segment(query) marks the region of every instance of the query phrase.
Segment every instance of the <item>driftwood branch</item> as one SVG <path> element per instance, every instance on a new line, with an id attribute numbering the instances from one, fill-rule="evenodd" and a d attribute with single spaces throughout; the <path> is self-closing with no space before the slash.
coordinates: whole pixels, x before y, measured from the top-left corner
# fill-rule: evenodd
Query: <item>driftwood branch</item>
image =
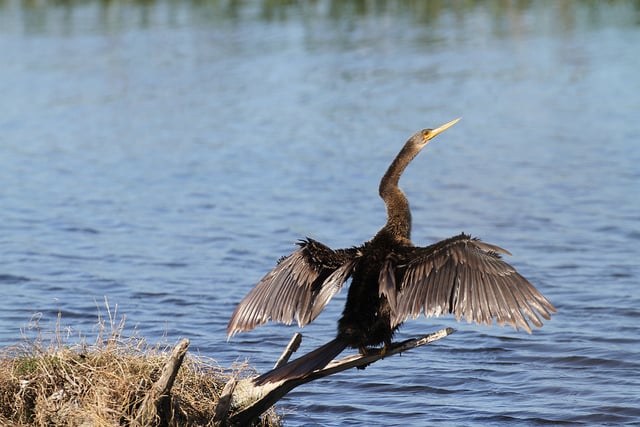
<path id="1" fill-rule="evenodd" d="M 302 335 L 296 332 L 293 336 L 289 343 L 276 363 L 273 369 L 275 369 L 287 363 L 292 354 L 297 351 L 299 347 L 302 340 Z"/>
<path id="2" fill-rule="evenodd" d="M 216 406 L 214 417 L 213 421 L 218 425 L 222 425 L 226 419 L 232 402 L 232 398 L 237 384 L 237 380 L 233 378 L 228 381 L 223 390 Z M 302 340 L 302 335 L 296 332 L 292 338 L 276 363 L 273 369 L 275 369 L 287 363 L 292 354 L 298 349 Z"/>
<path id="3" fill-rule="evenodd" d="M 135 416 L 134 425 L 143 426 L 150 426 L 157 425 L 162 418 L 168 419 L 166 416 L 169 411 L 169 398 L 170 392 L 185 355 L 190 343 L 188 339 L 183 339 L 172 351 L 168 360 L 164 366 L 159 379 L 153 385 L 146 395 Z"/>
<path id="4" fill-rule="evenodd" d="M 233 413 L 226 419 L 228 425 L 247 425 L 257 419 L 260 415 L 291 390 L 300 385 L 321 378 L 352 368 L 363 368 L 383 358 L 389 357 L 432 342 L 445 337 L 456 331 L 452 328 L 447 328 L 416 339 L 412 339 L 393 345 L 384 352 L 379 349 L 373 350 L 365 355 L 357 354 L 333 361 L 322 369 L 314 371 L 303 378 L 287 379 L 276 382 L 269 382 L 257 387 L 253 382 L 253 378 L 248 378 L 237 381 L 234 380 L 233 390 L 230 394 L 228 405 L 224 410 L 225 414 L 229 411 Z"/>
<path id="5" fill-rule="evenodd" d="M 213 421 L 214 421 L 216 425 L 221 425 L 227 417 L 231 403 L 231 400 L 237 384 L 237 380 L 233 378 L 227 382 L 222 392 L 216 405 Z"/>

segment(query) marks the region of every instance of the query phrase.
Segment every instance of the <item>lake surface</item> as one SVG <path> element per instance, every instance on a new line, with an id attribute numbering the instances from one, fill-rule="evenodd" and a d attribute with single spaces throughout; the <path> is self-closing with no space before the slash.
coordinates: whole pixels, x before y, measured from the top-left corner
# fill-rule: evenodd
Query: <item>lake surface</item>
<path id="1" fill-rule="evenodd" d="M 463 116 L 463 120 L 435 140 L 409 167 L 400 183 L 412 203 L 414 243 L 422 245 L 465 231 L 512 251 L 511 262 L 554 303 L 560 312 L 532 335 L 505 328 L 458 324 L 450 317 L 409 321 L 397 335 L 398 341 L 454 325 L 459 331 L 446 339 L 372 365 L 364 371 L 349 371 L 299 388 L 278 404 L 288 426 L 386 425 L 390 426 L 639 425 L 640 417 L 640 10 L 637 2 L 412 2 L 172 2 L 22 2 L 0 1 L 0 346 L 10 345 L 54 328 L 60 312 L 60 330 L 70 341 L 95 338 L 99 316 L 108 319 L 105 297 L 116 321 L 126 316 L 125 334 L 138 334 L 152 343 L 172 344 L 188 336 L 193 352 L 216 359 L 223 367 L 246 358 L 260 372 L 270 368 L 297 327 L 270 324 L 226 341 L 225 325 L 235 305 L 298 239 L 308 235 L 335 248 L 357 245 L 371 237 L 385 222 L 384 205 L 377 195 L 378 179 L 411 133 Z M 303 352 L 332 339 L 345 296 L 344 290 L 304 332 Z"/>

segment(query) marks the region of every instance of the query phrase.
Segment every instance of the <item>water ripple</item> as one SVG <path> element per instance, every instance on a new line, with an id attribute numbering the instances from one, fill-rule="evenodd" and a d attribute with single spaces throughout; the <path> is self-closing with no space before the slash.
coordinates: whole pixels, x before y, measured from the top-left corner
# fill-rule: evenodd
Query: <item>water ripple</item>
<path id="1" fill-rule="evenodd" d="M 404 139 L 417 129 L 465 115 L 460 124 L 432 144 L 407 169 L 400 183 L 411 199 L 415 242 L 422 246 L 465 230 L 512 251 L 509 261 L 547 295 L 560 312 L 531 335 L 505 328 L 457 324 L 452 316 L 408 322 L 397 334 L 398 341 L 452 325 L 459 332 L 433 344 L 375 364 L 362 371 L 350 371 L 295 389 L 280 405 L 289 411 L 285 425 L 472 425 L 633 425 L 638 423 L 640 283 L 640 199 L 637 194 L 640 158 L 638 104 L 640 89 L 638 54 L 640 32 L 632 2 L 563 2 L 561 7 L 542 2 L 436 2 L 427 8 L 420 2 L 313 2 L 241 2 L 230 9 L 213 2 L 156 2 L 75 2 L 71 5 L 54 2 L 0 2 L 0 50 L 7 59 L 0 68 L 1 151 L 0 232 L 0 344 L 11 344 L 56 326 L 58 314 L 70 341 L 96 335 L 98 319 L 108 319 L 104 300 L 128 321 L 124 333 L 169 344 L 188 336 L 193 352 L 216 358 L 223 367 L 246 358 L 259 371 L 269 370 L 296 328 L 270 324 L 226 341 L 225 324 L 238 301 L 299 239 L 309 235 L 337 248 L 367 241 L 385 221 L 384 207 L 377 195 L 377 182 Z M 302 353 L 332 339 L 346 297 L 344 290 L 305 331 Z"/>
<path id="2" fill-rule="evenodd" d="M 26 282 L 30 282 L 28 281 L 32 280 L 27 277 L 23 276 L 8 274 L 0 274 L 0 283 L 12 284 L 16 284 Z"/>

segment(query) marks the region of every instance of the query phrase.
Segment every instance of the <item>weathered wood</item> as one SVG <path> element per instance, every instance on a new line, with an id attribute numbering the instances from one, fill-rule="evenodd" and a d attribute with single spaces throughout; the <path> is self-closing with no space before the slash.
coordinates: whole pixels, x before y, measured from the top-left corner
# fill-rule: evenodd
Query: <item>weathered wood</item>
<path id="1" fill-rule="evenodd" d="M 188 339 L 183 339 L 172 351 L 162 370 L 160 377 L 153 385 L 145 397 L 136 414 L 133 424 L 135 426 L 151 426 L 158 425 L 162 417 L 163 413 L 169 412 L 168 407 L 170 391 L 174 383 L 177 373 L 180 368 L 190 343 Z"/>
<path id="2" fill-rule="evenodd" d="M 226 384 L 219 398 L 218 402 L 216 406 L 213 420 L 217 425 L 221 425 L 227 417 L 228 412 L 230 407 L 232 397 L 236 387 L 237 381 L 235 378 L 231 378 Z"/>
<path id="3" fill-rule="evenodd" d="M 452 328 L 447 328 L 419 338 L 407 340 L 393 345 L 385 351 L 378 349 L 373 349 L 365 355 L 355 354 L 333 361 L 323 368 L 312 372 L 303 378 L 287 379 L 276 382 L 268 382 L 260 386 L 255 385 L 252 378 L 243 379 L 237 382 L 234 392 L 231 397 L 231 409 L 234 413 L 227 419 L 229 425 L 247 425 L 254 421 L 265 411 L 290 391 L 299 385 L 355 367 L 363 368 L 383 358 L 389 357 L 432 342 L 445 337 L 456 331 Z"/>
<path id="4" fill-rule="evenodd" d="M 287 363 L 292 354 L 297 351 L 299 347 L 302 340 L 302 334 L 296 332 L 291 339 L 289 343 L 276 363 L 273 369 L 275 369 Z"/>

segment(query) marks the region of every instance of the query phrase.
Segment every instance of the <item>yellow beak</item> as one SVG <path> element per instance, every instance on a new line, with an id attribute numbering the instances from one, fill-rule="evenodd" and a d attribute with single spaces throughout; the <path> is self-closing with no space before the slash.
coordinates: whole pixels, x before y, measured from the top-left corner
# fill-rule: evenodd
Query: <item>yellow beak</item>
<path id="1" fill-rule="evenodd" d="M 455 124 L 460 120 L 461 120 L 461 117 L 460 117 L 444 124 L 430 131 L 428 135 L 428 139 L 431 139 L 448 129 Z"/>

